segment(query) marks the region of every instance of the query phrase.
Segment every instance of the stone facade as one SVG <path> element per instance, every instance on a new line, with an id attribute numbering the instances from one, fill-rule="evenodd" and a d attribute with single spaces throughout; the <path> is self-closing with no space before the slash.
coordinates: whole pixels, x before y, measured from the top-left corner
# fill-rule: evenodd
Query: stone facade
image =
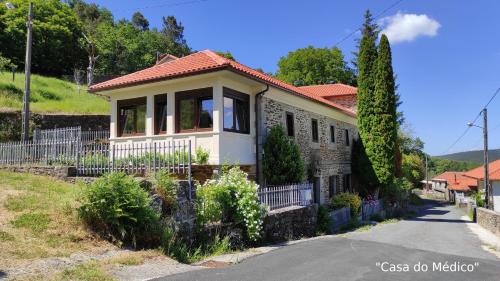
<path id="1" fill-rule="evenodd" d="M 479 207 L 477 208 L 476 209 L 476 219 L 478 224 L 484 228 L 488 230 L 497 236 L 500 237 L 500 213 L 490 210 L 483 208 Z"/>
<path id="2" fill-rule="evenodd" d="M 344 179 L 343 175 L 351 175 L 351 162 L 353 141 L 358 138 L 358 130 L 356 126 L 333 119 L 270 99 L 264 96 L 262 100 L 263 107 L 264 138 L 269 129 L 280 123 L 286 126 L 286 116 L 287 112 L 292 113 L 294 117 L 294 122 L 295 134 L 293 138 L 299 146 L 303 156 L 305 164 L 308 169 L 308 174 L 309 180 L 314 180 L 314 178 L 319 178 L 320 184 L 320 203 L 323 204 L 327 203 L 331 195 L 329 189 L 331 176 L 339 176 L 331 179 L 336 181 L 336 193 L 343 191 Z M 312 142 L 312 119 L 318 120 L 318 130 L 319 142 Z M 331 142 L 330 131 L 331 124 L 335 127 L 335 142 Z M 345 133 L 347 129 L 349 137 L 349 143 L 346 143 L 346 138 Z"/>

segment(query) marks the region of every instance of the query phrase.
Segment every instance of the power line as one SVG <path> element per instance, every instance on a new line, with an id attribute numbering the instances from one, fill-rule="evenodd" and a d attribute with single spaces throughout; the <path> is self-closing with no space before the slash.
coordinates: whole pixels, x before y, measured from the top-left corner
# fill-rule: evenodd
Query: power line
<path id="1" fill-rule="evenodd" d="M 459 136 L 456 141 L 451 144 L 442 154 L 445 154 L 449 152 L 467 133 L 471 127 L 469 125 L 462 134 L 462 135 Z M 497 95 L 500 91 L 500 86 L 494 93 L 490 99 L 483 108 L 483 109 L 488 107 L 491 102 L 495 99 Z M 481 115 L 482 114 L 482 110 L 481 110 L 476 117 L 473 122 L 471 122 L 472 125 L 476 124 L 475 123 Z"/>
<path id="2" fill-rule="evenodd" d="M 381 12 L 375 16 L 374 15 L 374 19 L 377 19 L 393 8 L 400 4 L 400 3 L 404 1 L 405 0 L 398 0 L 389 6 Z M 336 43 L 335 42 L 334 47 L 342 43 L 356 33 L 362 30 L 361 26 L 360 28 L 357 29 L 353 31 L 341 39 Z"/>

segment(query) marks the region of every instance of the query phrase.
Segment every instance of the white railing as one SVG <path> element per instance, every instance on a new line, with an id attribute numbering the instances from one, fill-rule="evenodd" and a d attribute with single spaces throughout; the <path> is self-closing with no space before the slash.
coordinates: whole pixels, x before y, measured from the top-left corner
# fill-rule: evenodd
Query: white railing
<path id="1" fill-rule="evenodd" d="M 58 141 L 79 141 L 84 144 L 98 142 L 108 142 L 110 133 L 109 130 L 99 130 L 83 131 L 79 125 L 78 127 L 70 127 L 39 130 L 41 129 L 35 129 L 33 135 L 33 140 L 37 142 Z"/>
<path id="2" fill-rule="evenodd" d="M 313 184 L 308 182 L 303 183 L 287 184 L 283 185 L 265 186 L 260 187 L 258 191 L 258 195 L 261 203 L 269 207 L 270 210 L 274 210 L 291 206 L 309 206 L 312 202 L 312 188 Z"/>

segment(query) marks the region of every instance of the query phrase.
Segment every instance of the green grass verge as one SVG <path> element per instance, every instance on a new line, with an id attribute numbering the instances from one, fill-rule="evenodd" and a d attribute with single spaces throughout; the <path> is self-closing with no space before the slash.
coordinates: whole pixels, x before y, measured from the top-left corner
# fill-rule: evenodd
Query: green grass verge
<path id="1" fill-rule="evenodd" d="M 31 111 L 38 113 L 59 113 L 82 114 L 109 114 L 110 105 L 105 98 L 95 95 L 87 93 L 85 86 L 80 86 L 80 91 L 78 91 L 76 84 L 55 78 L 41 76 L 39 75 L 32 75 L 31 86 L 30 107 Z M 0 72 L 0 109 L 5 110 L 22 110 L 22 100 L 24 88 L 24 74 L 18 72 L 12 82 L 12 74 L 7 72 Z"/>

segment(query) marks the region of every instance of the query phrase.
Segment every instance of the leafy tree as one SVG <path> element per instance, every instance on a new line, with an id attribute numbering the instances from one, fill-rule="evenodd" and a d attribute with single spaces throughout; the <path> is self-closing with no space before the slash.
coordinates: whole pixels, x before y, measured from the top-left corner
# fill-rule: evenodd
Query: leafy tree
<path id="1" fill-rule="evenodd" d="M 222 52 L 218 51 L 219 52 L 215 52 L 219 55 L 226 58 L 231 60 L 236 61 L 236 59 L 234 57 L 231 52 L 227 51 L 226 52 Z"/>
<path id="2" fill-rule="evenodd" d="M 418 186 L 420 181 L 424 179 L 425 173 L 425 165 L 421 157 L 416 153 L 412 153 L 408 154 L 403 154 L 402 161 L 402 167 L 403 177 L 412 183 L 414 187 Z"/>
<path id="3" fill-rule="evenodd" d="M 13 65 L 10 59 L 3 57 L 1 53 L 0 54 L 0 71 L 10 70 L 10 66 L 11 68 Z"/>
<path id="4" fill-rule="evenodd" d="M 75 67 L 83 65 L 86 59 L 86 54 L 79 42 L 82 31 L 82 26 L 75 14 L 69 6 L 57 0 L 33 0 L 34 11 L 33 32 L 32 71 L 38 73 L 49 75 L 59 75 L 72 73 Z M 29 1 L 17 0 L 12 0 L 11 3 L 17 8 L 9 11 L 4 5 L 0 5 L 0 52 L 12 60 L 15 65 L 24 65 L 25 55 L 26 35 L 26 16 L 28 12 L 28 7 Z"/>
<path id="5" fill-rule="evenodd" d="M 378 36 L 380 32 L 380 28 L 376 22 L 375 21 L 372 14 L 371 14 L 370 10 L 366 10 L 365 12 L 364 19 L 365 19 L 362 27 L 362 35 L 364 36 L 365 34 L 375 40 L 379 37 Z M 354 70 L 357 75 L 358 70 L 359 52 L 355 51 L 356 52 L 352 52 L 352 53 L 354 57 L 352 61 L 351 62 L 354 66 Z M 356 49 L 359 50 L 360 48 L 361 43 L 361 39 L 356 39 L 357 44 Z"/>
<path id="6" fill-rule="evenodd" d="M 304 176 L 304 163 L 298 145 L 292 140 L 286 136 L 283 126 L 280 124 L 271 129 L 264 146 L 263 169 L 264 175 L 268 184 L 281 184 L 299 182 L 303 180 Z"/>
<path id="7" fill-rule="evenodd" d="M 176 18 L 173 16 L 162 17 L 163 23 L 163 28 L 161 31 L 166 37 L 167 43 L 169 46 L 169 50 L 171 50 L 170 54 L 180 57 L 187 55 L 192 51 L 188 46 L 185 39 L 183 34 L 184 30 L 184 27 L 180 21 L 178 24 Z"/>
<path id="8" fill-rule="evenodd" d="M 386 36 L 382 35 L 380 40 L 377 59 L 375 67 L 375 80 L 374 97 L 372 109 L 372 125 L 370 129 L 372 136 L 371 146 L 369 150 L 369 155 L 379 182 L 384 186 L 388 185 L 392 182 L 395 171 L 395 162 L 394 158 L 396 150 L 397 136 L 397 127 L 396 104 L 395 87 L 390 45 Z"/>
<path id="9" fill-rule="evenodd" d="M 358 69 L 358 75 L 357 80 L 358 84 L 357 119 L 360 137 L 358 156 L 360 159 L 367 158 L 361 164 L 366 165 L 357 169 L 360 182 L 366 185 L 364 189 L 375 189 L 378 185 L 378 179 L 373 177 L 375 173 L 373 163 L 375 156 L 374 132 L 371 130 L 375 124 L 373 123 L 374 109 L 375 71 L 375 63 L 377 60 L 377 51 L 375 42 L 376 38 L 369 24 L 371 17 L 365 17 L 365 27 L 363 30 L 363 36 L 360 42 L 358 59 L 357 63 Z"/>
<path id="10" fill-rule="evenodd" d="M 143 14 L 139 12 L 135 12 L 132 17 L 132 22 L 135 27 L 143 31 L 149 30 L 149 21 L 145 18 Z"/>
<path id="11" fill-rule="evenodd" d="M 277 64 L 279 68 L 277 72 L 276 77 L 288 83 L 299 86 L 319 84 L 326 84 L 334 82 L 342 83 L 352 85 L 356 85 L 356 79 L 353 71 L 349 67 L 340 49 L 336 48 L 316 48 L 309 46 L 306 48 L 302 48 L 288 53 L 287 57 L 282 57 Z"/>
<path id="12" fill-rule="evenodd" d="M 460 161 L 447 159 L 436 157 L 428 157 L 429 179 L 444 172 L 449 171 L 467 171 L 481 166 L 480 163 L 471 162 L 467 161 Z"/>

